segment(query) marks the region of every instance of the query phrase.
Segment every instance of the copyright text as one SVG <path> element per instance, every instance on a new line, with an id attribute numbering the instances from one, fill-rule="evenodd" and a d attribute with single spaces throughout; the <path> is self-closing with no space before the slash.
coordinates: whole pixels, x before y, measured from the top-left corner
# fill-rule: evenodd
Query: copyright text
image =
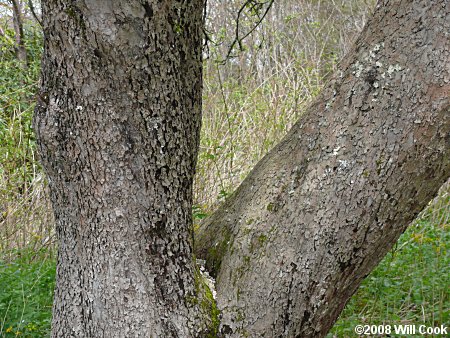
<path id="1" fill-rule="evenodd" d="M 402 335 L 414 335 L 418 334 L 423 335 L 448 335 L 448 327 L 443 325 L 434 327 L 425 325 L 408 324 L 390 325 L 385 325 L 356 325 L 354 329 L 355 333 L 359 335 L 387 335 L 391 334 Z"/>

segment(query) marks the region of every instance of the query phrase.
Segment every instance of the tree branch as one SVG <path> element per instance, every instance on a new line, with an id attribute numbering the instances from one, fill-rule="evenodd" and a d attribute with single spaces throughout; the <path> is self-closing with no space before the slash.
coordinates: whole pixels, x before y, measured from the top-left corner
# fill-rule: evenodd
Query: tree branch
<path id="1" fill-rule="evenodd" d="M 33 0 L 28 0 L 28 5 L 32 14 L 32 15 L 34 18 L 38 23 L 41 27 L 43 27 L 42 22 L 37 15 L 35 11 L 34 5 L 32 1 Z"/>

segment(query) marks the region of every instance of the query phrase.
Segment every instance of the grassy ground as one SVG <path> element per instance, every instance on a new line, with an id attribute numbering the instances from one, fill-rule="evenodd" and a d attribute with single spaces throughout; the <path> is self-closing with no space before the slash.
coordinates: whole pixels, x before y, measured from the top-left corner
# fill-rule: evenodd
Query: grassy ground
<path id="1" fill-rule="evenodd" d="M 17 258 L 11 262 L 0 261 L 0 337 L 48 337 L 50 330 L 53 291 L 55 282 L 55 260 L 51 253 L 44 250 L 37 252 L 22 250 L 15 253 Z"/>

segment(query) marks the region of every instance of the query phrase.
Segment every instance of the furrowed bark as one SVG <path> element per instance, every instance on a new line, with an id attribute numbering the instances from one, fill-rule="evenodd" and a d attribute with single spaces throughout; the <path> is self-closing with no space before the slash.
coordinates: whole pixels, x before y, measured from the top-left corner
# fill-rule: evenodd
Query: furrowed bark
<path id="1" fill-rule="evenodd" d="M 196 254 L 207 259 L 207 267 L 217 275 L 218 305 L 222 312 L 221 332 L 228 337 L 322 337 L 327 333 L 348 300 L 363 279 L 379 262 L 414 218 L 426 205 L 450 175 L 450 68 L 450 3 L 443 1 L 380 1 L 374 13 L 352 50 L 316 101 L 289 133 L 256 167 L 221 209 L 204 222 L 196 238 Z"/>
<path id="2" fill-rule="evenodd" d="M 201 45 L 202 1 L 105 1 L 87 0 L 73 1 L 54 0 L 42 2 L 45 45 L 42 67 L 42 82 L 34 122 L 41 157 L 48 177 L 55 216 L 59 250 L 51 337 L 189 337 L 203 335 L 208 331 L 208 316 L 197 300 L 199 288 L 192 256 L 192 223 L 191 219 L 192 183 L 198 146 L 201 115 Z"/>

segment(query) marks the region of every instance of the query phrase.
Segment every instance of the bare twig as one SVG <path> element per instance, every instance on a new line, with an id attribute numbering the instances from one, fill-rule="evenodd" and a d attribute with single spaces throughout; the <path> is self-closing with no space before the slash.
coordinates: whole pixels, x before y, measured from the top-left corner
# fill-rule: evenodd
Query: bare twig
<path id="1" fill-rule="evenodd" d="M 265 2 L 256 2 L 252 0 L 247 0 L 242 6 L 238 12 L 236 20 L 235 38 L 232 43 L 224 60 L 225 61 L 231 57 L 231 54 L 236 44 L 240 45 L 238 50 L 243 51 L 242 43 L 244 39 L 248 37 L 260 24 L 267 14 L 272 6 L 274 0 L 270 0 Z M 260 10 L 266 2 L 268 4 L 262 16 L 258 16 L 258 20 L 252 28 L 245 34 L 241 38 L 239 35 L 240 27 L 239 29 L 240 19 L 242 14 L 247 5 L 252 5 L 251 9 L 258 7 Z M 255 13 L 259 13 L 258 9 Z"/>
<path id="2" fill-rule="evenodd" d="M 238 45 L 240 51 L 244 51 L 243 45 L 243 41 L 259 26 L 266 16 L 275 0 L 258 1 L 252 0 L 246 0 L 240 8 L 237 13 L 235 21 L 235 29 L 234 38 L 230 46 L 224 59 L 217 62 L 220 64 L 223 64 L 229 59 L 233 57 L 232 55 L 234 48 Z M 253 12 L 252 16 L 257 16 L 257 20 L 250 30 L 245 33 L 246 34 L 241 35 L 241 23 L 242 17 L 246 9 L 251 12 Z M 207 45 L 209 41 L 217 45 L 212 40 L 206 29 L 204 29 L 204 38 L 205 40 L 204 47 L 208 48 Z M 205 12 L 204 16 L 206 17 L 206 1 L 205 4 Z M 265 7 L 264 11 L 261 16 L 261 10 Z"/>
<path id="3" fill-rule="evenodd" d="M 34 5 L 32 0 L 28 0 L 28 5 L 33 17 L 34 17 L 34 18 L 38 23 L 41 27 L 43 27 L 42 22 L 38 16 L 35 11 Z"/>

